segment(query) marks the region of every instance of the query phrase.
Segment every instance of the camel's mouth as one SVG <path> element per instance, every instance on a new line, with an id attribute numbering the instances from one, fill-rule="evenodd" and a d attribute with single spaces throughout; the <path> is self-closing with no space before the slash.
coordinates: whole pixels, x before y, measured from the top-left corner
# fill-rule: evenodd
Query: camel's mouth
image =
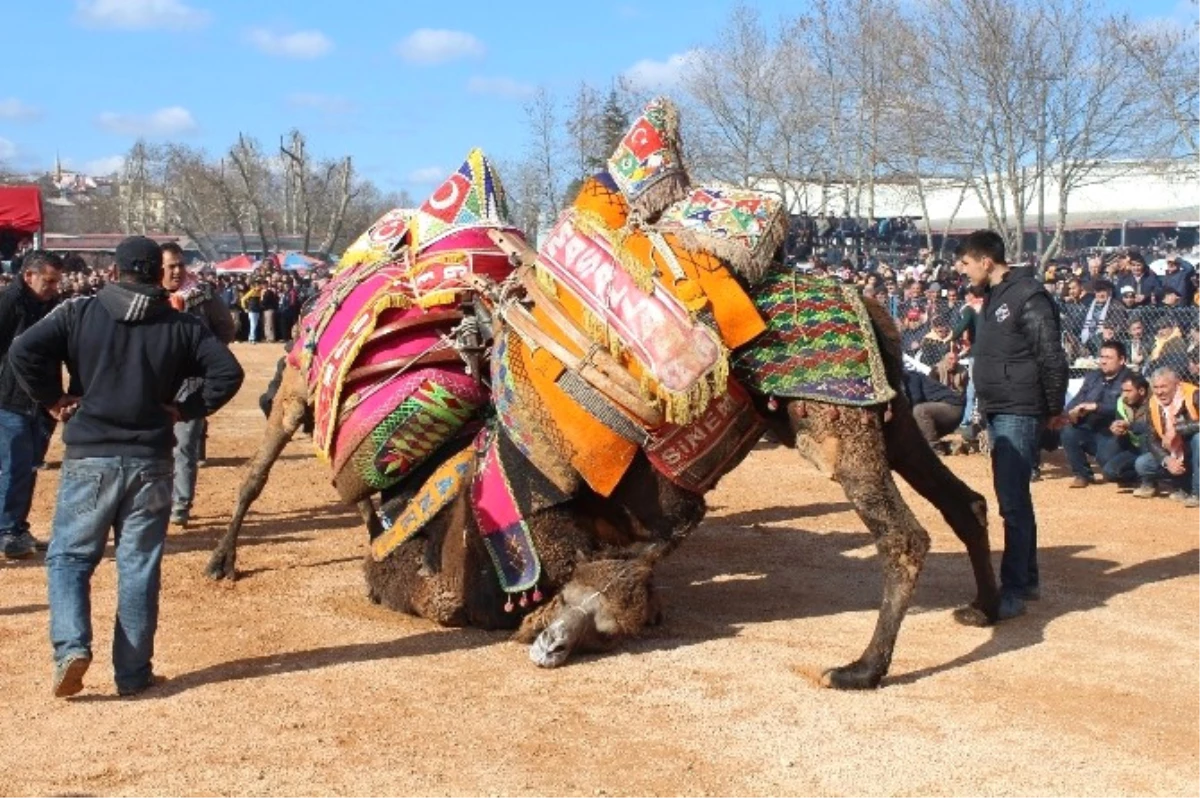
<path id="1" fill-rule="evenodd" d="M 555 621 L 540 634 L 530 647 L 529 655 L 531 660 L 541 668 L 554 668 L 563 665 L 569 657 L 572 649 L 571 636 L 566 624 L 561 619 Z"/>

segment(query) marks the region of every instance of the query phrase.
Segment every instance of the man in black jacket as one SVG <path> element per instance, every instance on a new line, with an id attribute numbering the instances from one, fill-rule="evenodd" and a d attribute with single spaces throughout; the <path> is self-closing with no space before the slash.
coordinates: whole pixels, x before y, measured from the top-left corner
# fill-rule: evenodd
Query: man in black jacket
<path id="1" fill-rule="evenodd" d="M 90 579 L 103 554 L 109 530 L 113 528 L 118 578 L 116 625 L 113 640 L 113 663 L 118 694 L 131 696 L 153 685 L 152 654 L 157 621 L 162 557 L 171 504 L 173 423 L 214 413 L 237 393 L 244 375 L 232 353 L 193 316 L 172 309 L 162 283 L 162 255 L 157 243 L 143 237 L 130 237 L 116 248 L 117 275 L 96 295 L 65 302 L 21 336 L 9 351 L 10 366 L 29 395 L 64 422 L 63 439 L 66 447 L 47 562 L 51 641 L 54 649 L 53 695 L 64 698 L 80 691 L 91 657 Z M 185 378 L 203 377 L 203 389 L 179 404 L 174 401 Z M 65 362 L 71 379 L 67 393 L 62 390 L 61 370 Z"/>
<path id="2" fill-rule="evenodd" d="M 1025 601 L 1040 597 L 1037 558 L 1037 529 L 1029 483 L 1043 426 L 1060 429 L 1068 375 L 1057 307 L 1040 282 L 1013 274 L 1006 262 L 1004 240 L 992 230 L 970 233 L 958 250 L 958 268 L 974 286 L 987 288 L 977 328 L 973 372 L 977 399 L 986 422 L 991 452 L 993 480 L 1005 529 L 1005 547 L 1001 568 L 1000 621 L 1025 613 Z M 955 614 L 961 622 L 976 624 L 988 621 L 977 608 L 966 608 Z"/>
<path id="3" fill-rule="evenodd" d="M 0 550 L 7 559 L 23 559 L 33 555 L 39 544 L 30 531 L 28 520 L 37 474 L 35 467 L 40 461 L 49 438 L 49 425 L 44 413 L 19 385 L 8 363 L 8 352 L 15 338 L 48 313 L 57 299 L 63 264 L 58 255 L 42 251 L 33 251 L 24 256 L 21 273 L 0 295 Z"/>
<path id="4" fill-rule="evenodd" d="M 1061 442 L 1074 478 L 1070 488 L 1085 488 L 1093 483 L 1094 475 L 1087 459 L 1089 454 L 1095 457 L 1099 467 L 1103 470 L 1107 462 L 1120 453 L 1124 439 L 1113 434 L 1111 427 L 1117 416 L 1117 405 L 1122 393 L 1122 384 L 1129 373 L 1126 367 L 1126 348 L 1120 340 L 1106 340 L 1100 347 L 1098 362 L 1099 367 L 1086 375 L 1081 387 L 1066 408 L 1066 421 L 1061 432 Z"/>

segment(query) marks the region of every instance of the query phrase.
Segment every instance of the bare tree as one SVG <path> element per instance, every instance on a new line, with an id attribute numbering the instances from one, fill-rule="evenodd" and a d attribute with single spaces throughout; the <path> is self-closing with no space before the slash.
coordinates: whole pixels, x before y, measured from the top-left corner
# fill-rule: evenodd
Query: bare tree
<path id="1" fill-rule="evenodd" d="M 689 137 L 695 139 L 692 164 L 697 172 L 740 185 L 749 185 L 762 171 L 762 156 L 770 137 L 770 99 L 775 92 L 777 52 L 757 10 L 747 5 L 737 5 L 721 27 L 722 35 L 713 46 L 702 49 L 700 57 L 706 68 L 688 70 L 681 79 L 692 109 L 698 112 L 689 119 Z"/>
<path id="2" fill-rule="evenodd" d="M 267 234 L 270 219 L 269 196 L 271 180 L 269 170 L 258 143 L 244 134 L 239 134 L 238 141 L 229 151 L 228 155 L 233 164 L 239 178 L 242 197 L 250 206 L 254 220 L 254 228 L 260 240 L 261 250 L 264 254 L 272 250 Z"/>
<path id="3" fill-rule="evenodd" d="M 522 170 L 523 178 L 536 180 L 534 193 L 538 198 L 538 209 L 543 218 L 555 219 L 562 206 L 564 179 L 564 152 L 558 127 L 557 103 L 554 96 L 546 87 L 541 86 L 525 108 L 530 134 L 529 163 L 533 165 L 532 171 L 527 174 Z"/>

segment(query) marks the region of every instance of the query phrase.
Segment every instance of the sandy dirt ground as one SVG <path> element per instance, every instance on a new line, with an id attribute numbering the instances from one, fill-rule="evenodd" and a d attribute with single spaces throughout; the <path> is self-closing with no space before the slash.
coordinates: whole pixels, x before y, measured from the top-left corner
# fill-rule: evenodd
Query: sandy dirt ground
<path id="1" fill-rule="evenodd" d="M 94 578 L 95 661 L 78 698 L 52 699 L 44 568 L 38 560 L 0 565 L 0 794 L 322 794 L 564 794 L 568 795 L 991 794 L 1041 795 L 1198 794 L 1200 674 L 1197 514 L 1165 499 L 1138 501 L 1107 485 L 1069 491 L 1061 459 L 1052 456 L 1034 494 L 1040 525 L 1044 598 L 1026 616 L 991 630 L 960 628 L 949 612 L 973 593 L 968 560 L 937 513 L 906 488 L 905 493 L 932 534 L 934 545 L 882 690 L 847 695 L 815 687 L 814 673 L 856 658 L 872 633 L 881 581 L 870 539 L 840 491 L 782 448 L 762 446 L 710 496 L 711 514 L 690 541 L 660 567 L 666 623 L 610 655 L 583 659 L 557 671 L 541 671 L 502 633 L 445 629 L 369 605 L 362 590 L 365 535 L 353 510 L 341 506 L 303 436 L 290 445 L 246 524 L 236 587 L 209 583 L 201 571 L 231 506 L 242 467 L 258 443 L 263 421 L 256 403 L 280 349 L 239 345 L 236 350 L 250 375 L 240 396 L 214 420 L 193 526 L 169 537 L 155 667 L 170 680 L 138 699 L 118 699 L 112 682 L 110 650 L 115 581 L 111 550 Z M 40 477 L 32 520 L 37 534 L 48 536 L 58 473 L 52 468 Z M 950 460 L 957 474 L 992 498 L 986 458 L 966 455 Z M 1002 546 L 1001 526 L 993 508 L 992 546 Z"/>

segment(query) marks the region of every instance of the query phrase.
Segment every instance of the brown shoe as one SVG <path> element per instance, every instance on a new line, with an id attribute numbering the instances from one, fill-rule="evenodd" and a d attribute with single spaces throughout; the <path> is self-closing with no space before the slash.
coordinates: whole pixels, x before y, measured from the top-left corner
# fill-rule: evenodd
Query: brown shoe
<path id="1" fill-rule="evenodd" d="M 53 696 L 60 698 L 65 698 L 79 693 L 83 688 L 83 677 L 90 665 L 92 658 L 83 654 L 69 655 L 55 666 L 53 685 Z"/>
<path id="2" fill-rule="evenodd" d="M 1075 489 L 1087 488 L 1091 483 L 1091 480 L 1077 476 L 1072 481 L 1068 487 Z"/>

